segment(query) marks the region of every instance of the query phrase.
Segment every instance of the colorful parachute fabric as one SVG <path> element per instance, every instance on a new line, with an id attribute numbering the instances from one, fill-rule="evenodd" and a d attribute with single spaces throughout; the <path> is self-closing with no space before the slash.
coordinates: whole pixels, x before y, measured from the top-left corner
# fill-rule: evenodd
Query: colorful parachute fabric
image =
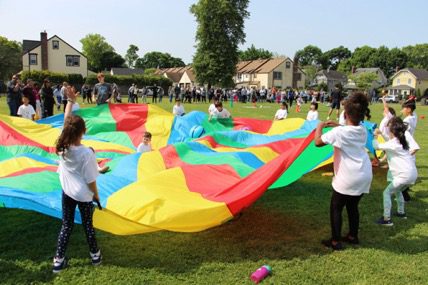
<path id="1" fill-rule="evenodd" d="M 269 188 L 283 187 L 295 181 L 308 172 L 331 161 L 332 147 L 315 148 L 313 141 L 315 122 L 309 122 L 302 119 L 290 119 L 275 121 L 240 118 L 208 121 L 207 114 L 200 112 L 192 112 L 182 117 L 176 117 L 160 108 L 152 105 L 124 104 L 111 104 L 92 108 L 81 109 L 76 112 L 86 120 L 87 130 L 83 143 L 94 148 L 100 164 L 108 164 L 112 170 L 98 177 L 97 182 L 103 210 L 94 212 L 94 225 L 99 229 L 116 234 L 133 234 L 164 230 L 183 232 L 195 232 L 219 225 L 232 218 L 255 201 Z M 61 187 L 56 170 L 58 157 L 55 153 L 55 142 L 61 131 L 63 114 L 35 122 L 24 119 L 0 115 L 0 204 L 6 207 L 28 209 L 56 217 L 61 217 Z M 151 131 L 153 151 L 144 154 L 136 153 L 136 147 L 140 142 L 144 131 Z M 81 221 L 77 214 L 76 221 Z"/>

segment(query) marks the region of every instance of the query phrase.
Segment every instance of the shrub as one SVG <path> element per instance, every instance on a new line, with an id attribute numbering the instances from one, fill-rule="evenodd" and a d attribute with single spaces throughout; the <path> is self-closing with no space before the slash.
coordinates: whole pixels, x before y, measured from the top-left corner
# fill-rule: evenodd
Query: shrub
<path id="1" fill-rule="evenodd" d="M 29 78 L 38 83 L 41 85 L 42 84 L 44 79 L 48 78 L 53 84 L 62 84 L 62 82 L 66 81 L 73 84 L 80 85 L 84 82 L 84 80 L 81 74 L 69 74 L 52 72 L 44 70 L 42 71 L 23 71 L 21 75 L 21 78 L 24 83 Z"/>

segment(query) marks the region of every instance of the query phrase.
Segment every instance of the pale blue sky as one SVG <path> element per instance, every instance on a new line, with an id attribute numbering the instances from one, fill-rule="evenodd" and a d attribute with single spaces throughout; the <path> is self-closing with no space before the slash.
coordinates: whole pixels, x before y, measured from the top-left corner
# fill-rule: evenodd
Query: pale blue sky
<path id="1" fill-rule="evenodd" d="M 245 30 L 247 35 L 245 48 L 252 44 L 259 48 L 267 49 L 282 55 L 293 56 L 296 51 L 309 44 L 317 45 L 324 51 L 342 45 L 352 49 L 365 44 L 375 47 L 385 45 L 391 48 L 428 42 L 428 0 L 422 0 L 348 0 L 251 0 L 249 8 L 251 15 L 247 21 Z M 41 30 L 46 30 L 49 37 L 56 34 L 81 51 L 80 39 L 89 33 L 98 33 L 104 36 L 117 52 L 124 55 L 130 43 L 140 47 L 140 56 L 149 51 L 169 52 L 173 56 L 180 57 L 187 63 L 191 62 L 194 52 L 196 23 L 193 16 L 189 11 L 189 6 L 197 0 L 124 0 L 120 1 L 110 0 L 47 0 L 41 1 L 31 0 L 0 0 L 0 35 L 19 41 L 26 39 L 39 40 Z"/>

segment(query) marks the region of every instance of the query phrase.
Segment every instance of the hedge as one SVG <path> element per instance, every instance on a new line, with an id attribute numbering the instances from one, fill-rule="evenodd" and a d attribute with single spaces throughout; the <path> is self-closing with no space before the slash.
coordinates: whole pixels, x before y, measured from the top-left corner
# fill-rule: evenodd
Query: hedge
<path id="1" fill-rule="evenodd" d="M 21 75 L 21 78 L 24 83 L 29 78 L 38 83 L 41 84 L 43 83 L 44 79 L 48 79 L 54 84 L 61 84 L 65 81 L 71 83 L 71 84 L 80 85 L 84 83 L 84 79 L 82 75 L 80 74 L 73 74 L 57 73 L 44 70 L 45 71 L 23 71 Z"/>
<path id="2" fill-rule="evenodd" d="M 105 74 L 105 81 L 111 83 L 115 83 L 120 86 L 129 86 L 134 83 L 140 86 L 152 86 L 155 84 L 164 88 L 167 88 L 172 85 L 172 81 L 169 79 L 162 76 L 156 75 L 149 75 L 137 74 L 124 76 L 120 75 L 115 75 Z M 91 85 L 98 83 L 96 75 L 89 75 L 86 79 L 85 83 Z"/>

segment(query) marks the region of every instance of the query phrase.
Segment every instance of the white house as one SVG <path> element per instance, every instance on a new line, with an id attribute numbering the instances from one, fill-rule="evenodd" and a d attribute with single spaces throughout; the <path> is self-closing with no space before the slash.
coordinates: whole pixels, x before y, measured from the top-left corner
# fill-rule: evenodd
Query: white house
<path id="1" fill-rule="evenodd" d="M 40 41 L 28 40 L 23 40 L 23 53 L 22 57 L 23 71 L 46 70 L 53 72 L 72 74 L 80 74 L 84 77 L 87 77 L 88 73 L 87 64 L 87 58 L 79 51 L 70 45 L 58 36 L 55 35 L 48 39 L 46 32 L 40 32 Z"/>

